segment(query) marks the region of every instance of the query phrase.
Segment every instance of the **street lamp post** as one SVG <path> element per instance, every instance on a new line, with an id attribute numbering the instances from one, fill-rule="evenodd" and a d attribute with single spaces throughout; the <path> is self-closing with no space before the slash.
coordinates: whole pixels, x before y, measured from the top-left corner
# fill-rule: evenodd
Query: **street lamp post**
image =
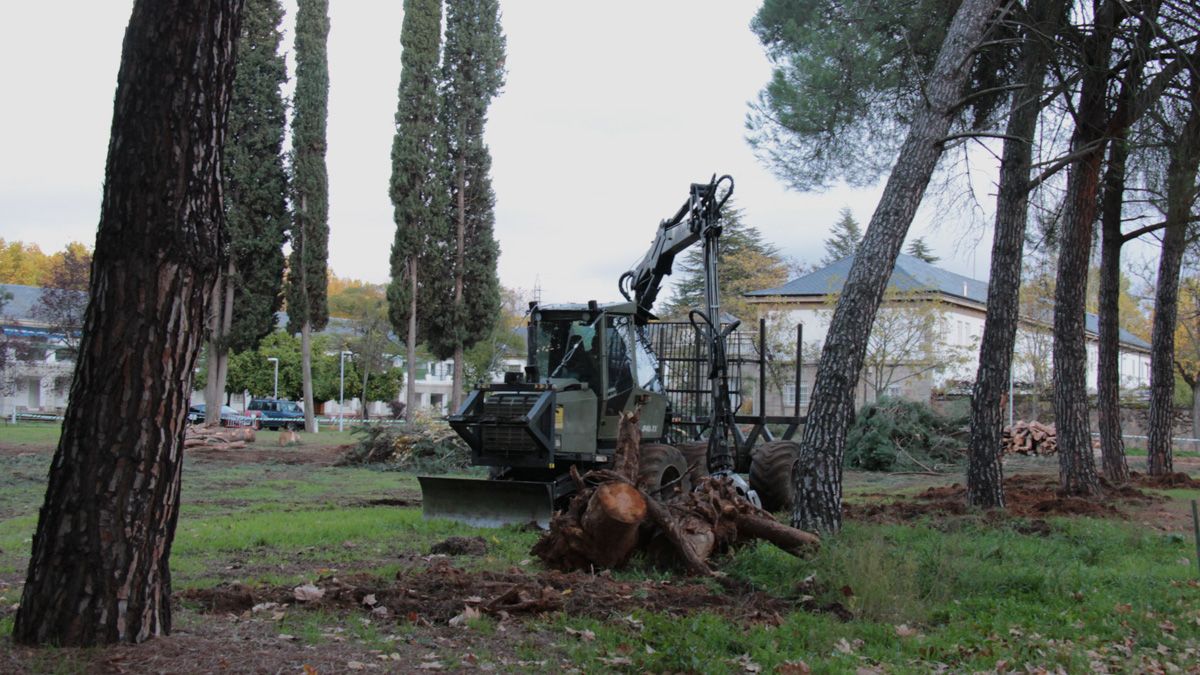
<path id="1" fill-rule="evenodd" d="M 278 377 L 279 359 L 276 357 L 268 357 L 267 360 L 274 363 L 274 389 L 273 398 L 278 399 Z"/>
<path id="2" fill-rule="evenodd" d="M 340 372 L 339 401 L 339 432 L 344 430 L 344 360 L 347 355 L 352 355 L 352 352 L 346 351 L 340 351 L 340 362 L 339 366 Z"/>

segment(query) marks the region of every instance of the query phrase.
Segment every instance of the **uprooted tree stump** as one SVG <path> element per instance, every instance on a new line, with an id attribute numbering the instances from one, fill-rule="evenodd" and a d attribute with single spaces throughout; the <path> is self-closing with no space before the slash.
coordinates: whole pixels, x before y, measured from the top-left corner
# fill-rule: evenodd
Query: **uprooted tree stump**
<path id="1" fill-rule="evenodd" d="M 763 539 L 798 557 L 819 548 L 819 537 L 777 522 L 772 515 L 740 497 L 728 479 L 704 477 L 693 491 L 667 500 L 656 499 L 637 485 L 640 435 L 638 413 L 626 414 L 622 418 L 613 470 L 594 470 L 581 477 L 573 466 L 570 473 L 578 489 L 566 509 L 552 517 L 549 530 L 531 551 L 550 567 L 567 571 L 596 568 L 619 568 L 639 549 L 660 564 L 680 566 L 691 574 L 712 574 L 708 561 L 713 554 L 752 540 Z"/>

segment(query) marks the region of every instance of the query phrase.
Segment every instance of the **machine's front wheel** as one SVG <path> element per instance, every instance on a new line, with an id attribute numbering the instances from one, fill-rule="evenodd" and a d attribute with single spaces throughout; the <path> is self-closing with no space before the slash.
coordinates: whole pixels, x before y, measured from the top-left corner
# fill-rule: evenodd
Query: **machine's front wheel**
<path id="1" fill-rule="evenodd" d="M 673 446 L 657 443 L 651 443 L 640 446 L 640 456 L 638 486 L 652 496 L 665 500 L 677 495 L 689 492 L 692 486 L 688 476 L 688 465 L 680 451 Z"/>
<path id="2" fill-rule="evenodd" d="M 792 500 L 791 468 L 799 452 L 799 445 L 792 441 L 778 440 L 764 443 L 755 450 L 752 456 L 749 476 L 751 488 L 757 492 L 764 509 L 772 512 L 792 508 Z"/>

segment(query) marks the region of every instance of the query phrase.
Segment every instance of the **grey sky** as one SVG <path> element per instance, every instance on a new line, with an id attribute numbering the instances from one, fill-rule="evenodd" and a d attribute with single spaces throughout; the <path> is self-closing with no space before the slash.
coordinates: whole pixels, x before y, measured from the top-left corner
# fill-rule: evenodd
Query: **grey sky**
<path id="1" fill-rule="evenodd" d="M 617 277 L 643 254 L 660 219 L 673 213 L 685 198 L 688 184 L 716 173 L 731 173 L 737 181 L 736 201 L 752 224 L 787 255 L 812 263 L 821 258 L 824 239 L 840 208 L 847 205 L 865 225 L 879 191 L 839 189 L 811 196 L 789 192 L 757 163 L 743 139 L 746 107 L 769 77 L 769 64 L 748 26 L 759 1 L 613 0 L 607 3 L 500 1 L 508 43 L 508 84 L 492 106 L 487 138 L 493 152 L 501 283 L 528 291 L 539 284 L 547 301 L 614 300 Z M 49 253 L 72 241 L 94 242 L 121 39 L 132 3 L 128 0 L 62 0 L 52 3 L 19 3 L 7 8 L 0 36 L 7 100 L 0 113 L 0 237 L 35 242 Z M 401 1 L 335 0 L 331 3 L 329 156 L 330 194 L 330 263 L 336 274 L 380 282 L 388 278 L 388 253 L 394 228 L 387 188 L 400 61 Z M 947 227 L 929 234 L 920 219 L 911 236 L 925 235 L 948 269 L 981 278 L 986 272 L 987 240 L 974 256 L 974 236 L 964 252 L 961 232 Z"/>

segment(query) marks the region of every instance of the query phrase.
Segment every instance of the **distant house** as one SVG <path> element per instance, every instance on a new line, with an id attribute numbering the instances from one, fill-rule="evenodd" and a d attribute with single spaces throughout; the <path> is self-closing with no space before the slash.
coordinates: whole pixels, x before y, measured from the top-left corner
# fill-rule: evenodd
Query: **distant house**
<path id="1" fill-rule="evenodd" d="M 0 416 L 7 418 L 15 413 L 58 413 L 65 409 L 74 367 L 73 355 L 67 347 L 66 336 L 53 330 L 35 311 L 42 292 L 42 288 L 20 285 L 0 284 L 0 294 L 8 298 L 0 312 L 0 348 L 6 351 L 0 370 Z"/>
<path id="2" fill-rule="evenodd" d="M 885 395 L 926 401 L 935 388 L 964 390 L 964 383 L 974 380 L 978 365 L 978 348 L 986 316 L 987 283 L 948 271 L 909 255 L 900 254 L 889 282 L 890 294 L 880 312 L 918 312 L 933 328 L 937 344 L 931 346 L 932 353 L 955 356 L 933 367 L 893 364 L 897 372 L 883 391 L 874 391 L 865 374 L 857 395 L 860 403 Z M 798 393 L 801 405 L 806 406 L 822 344 L 827 336 L 832 315 L 832 298 L 840 292 L 854 262 L 852 255 L 778 287 L 752 291 L 745 295 L 762 316 L 774 316 L 777 322 L 791 327 L 802 323 L 806 349 L 811 363 L 805 366 L 799 393 L 793 384 L 785 385 L 784 404 L 788 406 Z M 1022 317 L 1018 330 L 1013 377 L 1017 383 L 1032 383 L 1037 371 L 1049 372 L 1051 321 L 1046 317 Z M 1150 344 L 1125 330 L 1120 331 L 1120 371 L 1122 387 L 1132 389 L 1149 385 Z M 1086 315 L 1089 389 L 1096 389 L 1097 337 L 1098 317 Z"/>

